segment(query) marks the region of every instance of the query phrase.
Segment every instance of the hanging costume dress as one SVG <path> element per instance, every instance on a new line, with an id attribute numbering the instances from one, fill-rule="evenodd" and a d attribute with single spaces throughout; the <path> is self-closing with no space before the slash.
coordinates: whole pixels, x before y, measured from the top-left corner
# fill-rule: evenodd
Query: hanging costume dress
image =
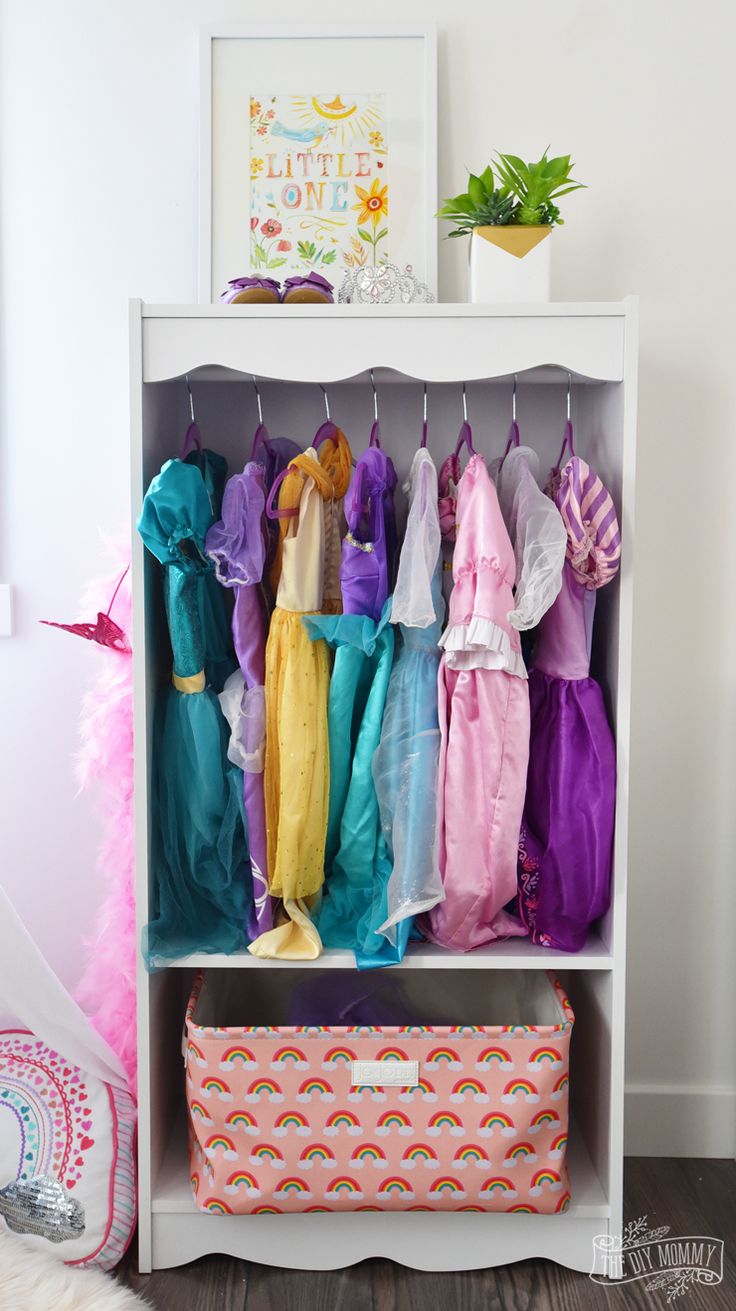
<path id="1" fill-rule="evenodd" d="M 315 917 L 325 946 L 354 948 L 358 966 L 382 962 L 372 960 L 388 943 L 376 931 L 382 921 L 376 899 L 376 861 L 383 859 L 385 879 L 390 872 L 381 838 L 377 798 L 371 774 L 371 762 L 380 739 L 384 708 L 393 659 L 394 635 L 389 620 L 389 549 L 396 477 L 391 460 L 379 447 L 369 447 L 360 458 L 344 503 L 348 532 L 343 542 L 341 573 L 343 615 L 305 618 L 305 631 L 315 640 L 324 638 L 335 651 L 329 698 L 330 789 L 323 900 Z"/>
<path id="2" fill-rule="evenodd" d="M 227 729 L 216 695 L 234 662 L 228 652 L 228 624 L 224 598 L 205 553 L 205 535 L 219 509 L 216 498 L 224 477 L 224 461 L 208 450 L 191 461 L 169 460 L 148 488 L 137 526 L 145 546 L 163 566 L 163 591 L 173 658 L 172 684 L 162 690 L 156 708 L 152 776 L 152 856 L 154 879 L 153 904 L 144 948 L 149 960 L 200 950 L 229 952 L 245 946 L 249 901 L 247 886 L 248 853 L 245 836 L 239 771 L 227 760 Z"/>
<path id="3" fill-rule="evenodd" d="M 232 729 L 227 758 L 241 770 L 254 898 L 249 936 L 254 937 L 270 928 L 273 921 L 273 907 L 268 888 L 263 773 L 265 752 L 265 651 L 268 609 L 262 586 L 266 549 L 263 521 L 265 502 L 264 471 L 261 463 L 249 462 L 242 473 L 230 478 L 225 489 L 220 520 L 208 530 L 205 549 L 214 566 L 217 579 L 222 586 L 233 590 L 232 634 L 239 667 L 228 679 L 220 696 L 220 705 Z"/>
<path id="4" fill-rule="evenodd" d="M 437 792 L 440 736 L 437 703 L 437 682 L 440 651 L 438 644 L 444 615 L 437 473 L 428 451 L 419 448 L 414 457 L 405 490 L 409 498 L 409 513 L 392 602 L 391 623 L 398 626 L 399 648 L 389 683 L 380 742 L 372 761 L 372 773 L 379 805 L 382 833 L 390 874 L 379 886 L 378 930 L 390 944 L 379 955 L 380 962 L 402 960 L 415 916 L 434 907 L 444 896 L 438 861 Z"/>
<path id="5" fill-rule="evenodd" d="M 457 528 L 448 626 L 439 643 L 445 649 L 440 663 L 438 693 L 441 740 L 439 770 L 439 859 L 445 897 L 422 921 L 423 932 L 434 941 L 452 950 L 467 951 L 502 937 L 527 931 L 504 907 L 516 894 L 516 856 L 524 797 L 529 748 L 529 696 L 519 635 L 506 618 L 514 606 L 515 557 L 499 506 L 496 490 L 481 455 L 472 455 L 460 480 L 457 496 Z"/>
<path id="6" fill-rule="evenodd" d="M 582 459 L 573 456 L 562 471 L 555 500 L 566 528 L 567 552 L 560 594 L 540 624 L 529 681 L 531 705 L 531 742 L 526 797 L 519 849 L 519 910 L 535 943 L 572 952 L 583 948 L 589 925 L 607 910 L 609 904 L 616 779 L 615 746 L 600 687 L 590 676 L 590 654 L 596 591 L 614 578 L 620 562 L 621 538 L 613 501 L 601 482 Z"/>
<path id="7" fill-rule="evenodd" d="M 538 485 L 539 458 L 531 448 L 521 445 L 511 449 L 502 461 L 496 475 L 499 503 L 514 549 L 516 564 L 516 578 L 513 609 L 508 616 L 509 621 L 519 632 L 535 628 L 560 593 L 567 542 L 567 531 L 557 507 Z"/>
<path id="8" fill-rule="evenodd" d="M 265 775 L 265 805 L 270 893 L 283 900 L 281 922 L 250 944 L 249 950 L 256 956 L 299 960 L 316 958 L 321 952 L 321 940 L 309 913 L 309 902 L 320 890 L 323 880 L 329 782 L 327 715 L 329 659 L 326 643 L 309 640 L 301 616 L 322 609 L 325 559 L 325 518 L 323 502 L 333 496 L 334 482 L 320 462 L 313 447 L 292 460 L 280 490 L 279 510 L 298 509 L 297 516 L 281 518 L 277 559 L 279 581 L 266 649 L 265 672 L 266 728 Z"/>

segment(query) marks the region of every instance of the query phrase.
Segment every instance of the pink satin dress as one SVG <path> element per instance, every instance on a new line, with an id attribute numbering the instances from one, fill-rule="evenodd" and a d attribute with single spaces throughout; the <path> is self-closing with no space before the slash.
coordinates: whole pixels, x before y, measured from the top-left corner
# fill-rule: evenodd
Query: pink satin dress
<path id="1" fill-rule="evenodd" d="M 529 693 L 519 634 L 509 623 L 508 614 L 514 609 L 513 588 L 516 569 L 514 551 L 500 511 L 497 494 L 482 456 L 473 455 L 458 485 L 456 538 L 448 625 L 439 644 L 444 648 L 438 675 L 440 739 L 439 778 L 439 862 L 445 898 L 422 919 L 421 928 L 428 938 L 446 948 L 464 952 L 510 935 L 523 935 L 528 931 L 516 916 L 503 909 L 516 895 L 518 841 L 524 801 L 529 750 Z"/>

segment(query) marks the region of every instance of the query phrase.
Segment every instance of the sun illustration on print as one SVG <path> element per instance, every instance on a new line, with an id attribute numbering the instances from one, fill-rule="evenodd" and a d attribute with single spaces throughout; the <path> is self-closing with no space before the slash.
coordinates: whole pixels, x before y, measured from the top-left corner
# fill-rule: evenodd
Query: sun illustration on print
<path id="1" fill-rule="evenodd" d="M 329 277 L 346 269 L 387 262 L 389 255 L 389 199 L 386 97 L 383 93 L 352 94 L 333 93 L 251 96 L 249 122 L 250 196 L 249 223 L 242 229 L 249 242 L 250 267 L 254 271 L 280 270 L 278 276 L 305 275 L 313 271 Z"/>

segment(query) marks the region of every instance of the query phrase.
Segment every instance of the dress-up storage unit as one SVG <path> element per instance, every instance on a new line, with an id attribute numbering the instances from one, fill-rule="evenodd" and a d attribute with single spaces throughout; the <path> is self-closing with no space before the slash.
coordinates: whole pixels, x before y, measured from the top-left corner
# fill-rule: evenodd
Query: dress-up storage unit
<path id="1" fill-rule="evenodd" d="M 136 301 L 131 307 L 132 509 L 137 519 L 145 489 L 164 461 L 177 453 L 189 417 L 188 374 L 203 440 L 227 457 L 231 473 L 243 469 L 258 419 L 252 374 L 256 376 L 268 431 L 307 446 L 325 415 L 318 382 L 327 387 L 332 416 L 346 433 L 356 456 L 367 444 L 374 410 L 368 370 L 374 370 L 383 439 L 402 484 L 422 436 L 423 382 L 428 384 L 429 449 L 438 466 L 454 444 L 462 415 L 463 382 L 476 449 L 490 461 L 504 452 L 515 376 L 521 441 L 537 451 L 543 469 L 553 466 L 560 448 L 570 381 L 576 452 L 596 470 L 614 498 L 622 532 L 621 574 L 598 595 L 591 671 L 601 685 L 617 744 L 617 794 L 612 901 L 578 953 L 568 954 L 516 937 L 463 954 L 428 943 L 412 944 L 392 976 L 420 984 L 414 970 L 428 971 L 418 993 L 439 995 L 460 1026 L 503 1026 L 517 1021 L 500 1013 L 508 996 L 537 997 L 545 970 L 557 976 L 576 1016 L 570 1054 L 569 1205 L 558 1213 L 470 1212 L 457 1206 L 414 1214 L 332 1209 L 338 1213 L 239 1214 L 205 1213 L 195 1206 L 190 1179 L 181 1043 L 183 1017 L 199 969 L 206 968 L 211 995 L 240 999 L 237 1006 L 189 1015 L 210 1043 L 212 1026 L 259 1026 L 263 1059 L 270 1053 L 265 1028 L 283 1024 L 277 1003 L 283 969 L 309 976 L 355 967 L 351 951 L 333 950 L 301 966 L 247 954 L 170 956 L 150 975 L 138 956 L 139 1081 L 139 1245 L 141 1270 L 181 1264 L 213 1251 L 295 1268 L 333 1268 L 379 1254 L 420 1269 L 470 1269 L 541 1255 L 581 1271 L 590 1269 L 593 1237 L 622 1232 L 625 933 L 637 344 L 636 308 L 632 303 L 493 307 L 442 305 L 413 307 L 293 306 L 148 307 Z M 159 567 L 133 533 L 138 930 L 141 935 L 149 918 L 152 726 L 156 696 L 171 672 Z"/>

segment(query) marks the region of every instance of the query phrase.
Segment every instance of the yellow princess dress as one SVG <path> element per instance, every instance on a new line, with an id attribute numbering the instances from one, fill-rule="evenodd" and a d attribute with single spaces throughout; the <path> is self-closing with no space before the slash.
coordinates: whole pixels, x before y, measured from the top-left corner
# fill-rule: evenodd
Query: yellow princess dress
<path id="1" fill-rule="evenodd" d="M 320 956 L 322 943 L 309 914 L 309 904 L 322 887 L 329 794 L 329 765 L 327 711 L 330 662 L 326 642 L 309 640 L 301 615 L 321 612 L 324 600 L 326 557 L 326 525 L 330 522 L 333 499 L 343 496 L 350 470 L 350 453 L 344 436 L 340 444 L 326 443 L 321 461 L 313 447 L 293 459 L 280 489 L 279 510 L 298 510 L 297 515 L 281 518 L 277 567 L 280 571 L 265 656 L 266 741 L 264 786 L 270 894 L 282 899 L 277 925 L 250 944 L 249 951 L 258 957 L 302 960 Z"/>

